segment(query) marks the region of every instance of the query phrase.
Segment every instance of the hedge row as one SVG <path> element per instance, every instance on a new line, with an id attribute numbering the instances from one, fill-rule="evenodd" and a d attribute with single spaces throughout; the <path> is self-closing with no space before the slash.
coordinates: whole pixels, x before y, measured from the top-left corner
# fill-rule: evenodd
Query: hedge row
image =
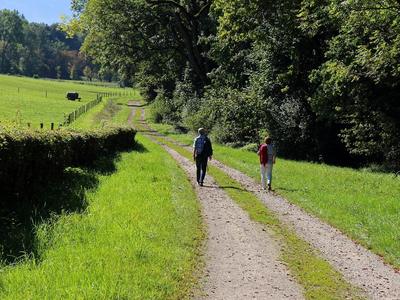
<path id="1" fill-rule="evenodd" d="M 45 131 L 38 131 L 4 127 L 0 129 L 0 193 L 3 195 L 12 195 L 22 197 L 28 193 L 34 185 L 44 183 L 50 178 L 61 175 L 66 167 L 76 167 L 89 166 L 96 160 L 105 155 L 111 155 L 119 151 L 128 150 L 134 146 L 134 140 L 136 132 L 132 128 L 124 127 L 113 128 L 82 132 L 69 130 Z"/>

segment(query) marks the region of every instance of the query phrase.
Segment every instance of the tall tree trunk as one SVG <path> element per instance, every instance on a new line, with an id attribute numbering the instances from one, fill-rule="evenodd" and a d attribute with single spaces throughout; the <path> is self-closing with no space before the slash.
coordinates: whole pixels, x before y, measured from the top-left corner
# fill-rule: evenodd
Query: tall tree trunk
<path id="1" fill-rule="evenodd" d="M 195 31 L 186 27 L 184 23 L 185 23 L 178 11 L 176 14 L 177 19 L 178 29 L 186 49 L 188 59 L 191 67 L 196 74 L 202 82 L 203 86 L 207 84 L 208 82 L 206 67 L 205 61 L 200 52 L 198 48 L 197 42 L 198 40 L 198 36 Z"/>

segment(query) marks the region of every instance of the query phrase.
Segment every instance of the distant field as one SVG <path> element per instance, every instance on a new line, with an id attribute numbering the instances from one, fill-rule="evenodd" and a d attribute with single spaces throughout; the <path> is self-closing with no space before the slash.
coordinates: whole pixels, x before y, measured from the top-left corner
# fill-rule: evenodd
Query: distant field
<path id="1" fill-rule="evenodd" d="M 134 90 L 103 86 L 64 81 L 35 79 L 31 78 L 0 75 L 0 121 L 16 121 L 25 124 L 29 122 L 34 126 L 38 126 L 43 123 L 47 126 L 53 122 L 57 124 L 63 121 L 64 113 L 69 113 L 86 103 L 95 99 L 97 93 L 105 92 L 132 93 L 132 97 L 136 96 Z M 78 91 L 82 100 L 78 102 L 66 100 L 65 96 L 68 91 Z"/>

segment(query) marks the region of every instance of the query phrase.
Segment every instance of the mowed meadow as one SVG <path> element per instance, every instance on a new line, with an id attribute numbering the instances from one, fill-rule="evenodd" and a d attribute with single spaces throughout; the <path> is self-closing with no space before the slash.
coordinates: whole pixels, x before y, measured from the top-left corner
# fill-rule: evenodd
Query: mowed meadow
<path id="1" fill-rule="evenodd" d="M 0 120 L 17 122 L 24 126 L 29 123 L 37 129 L 42 122 L 47 129 L 52 122 L 57 126 L 64 121 L 64 115 L 72 112 L 87 103 L 96 99 L 98 93 L 115 93 L 129 95 L 134 97 L 136 92 L 132 89 L 125 89 L 114 87 L 109 84 L 104 85 L 81 82 L 50 80 L 39 79 L 2 75 L 0 75 Z M 66 99 L 66 92 L 78 92 L 81 98 L 81 101 L 70 101 Z"/>

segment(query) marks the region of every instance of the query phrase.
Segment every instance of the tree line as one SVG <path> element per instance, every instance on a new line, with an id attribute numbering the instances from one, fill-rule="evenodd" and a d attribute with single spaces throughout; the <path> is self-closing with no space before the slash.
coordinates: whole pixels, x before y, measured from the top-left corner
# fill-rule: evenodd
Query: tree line
<path id="1" fill-rule="evenodd" d="M 82 50 L 102 66 L 113 68 L 126 80 L 139 86 L 147 100 L 153 103 L 154 119 L 189 128 L 206 127 L 212 129 L 218 141 L 239 146 L 250 143 L 257 143 L 264 134 L 270 134 L 278 144 L 280 154 L 290 158 L 311 160 L 344 165 L 360 165 L 375 162 L 393 169 L 400 167 L 400 0 L 323 0 L 319 1 L 311 0 L 229 0 L 73 0 L 72 4 L 76 17 L 69 25 L 69 30 L 86 34 Z"/>
<path id="2" fill-rule="evenodd" d="M 59 79 L 71 79 L 75 80 L 79 79 L 83 76 L 89 80 L 96 78 L 108 80 L 113 79 L 113 73 L 108 70 L 101 69 L 79 51 L 83 40 L 82 36 L 77 35 L 71 38 L 61 29 L 59 24 L 50 25 L 38 23 L 30 23 L 18 11 L 5 9 L 0 11 L 0 73 L 5 74 L 21 75 L 33 77 L 39 77 Z"/>

